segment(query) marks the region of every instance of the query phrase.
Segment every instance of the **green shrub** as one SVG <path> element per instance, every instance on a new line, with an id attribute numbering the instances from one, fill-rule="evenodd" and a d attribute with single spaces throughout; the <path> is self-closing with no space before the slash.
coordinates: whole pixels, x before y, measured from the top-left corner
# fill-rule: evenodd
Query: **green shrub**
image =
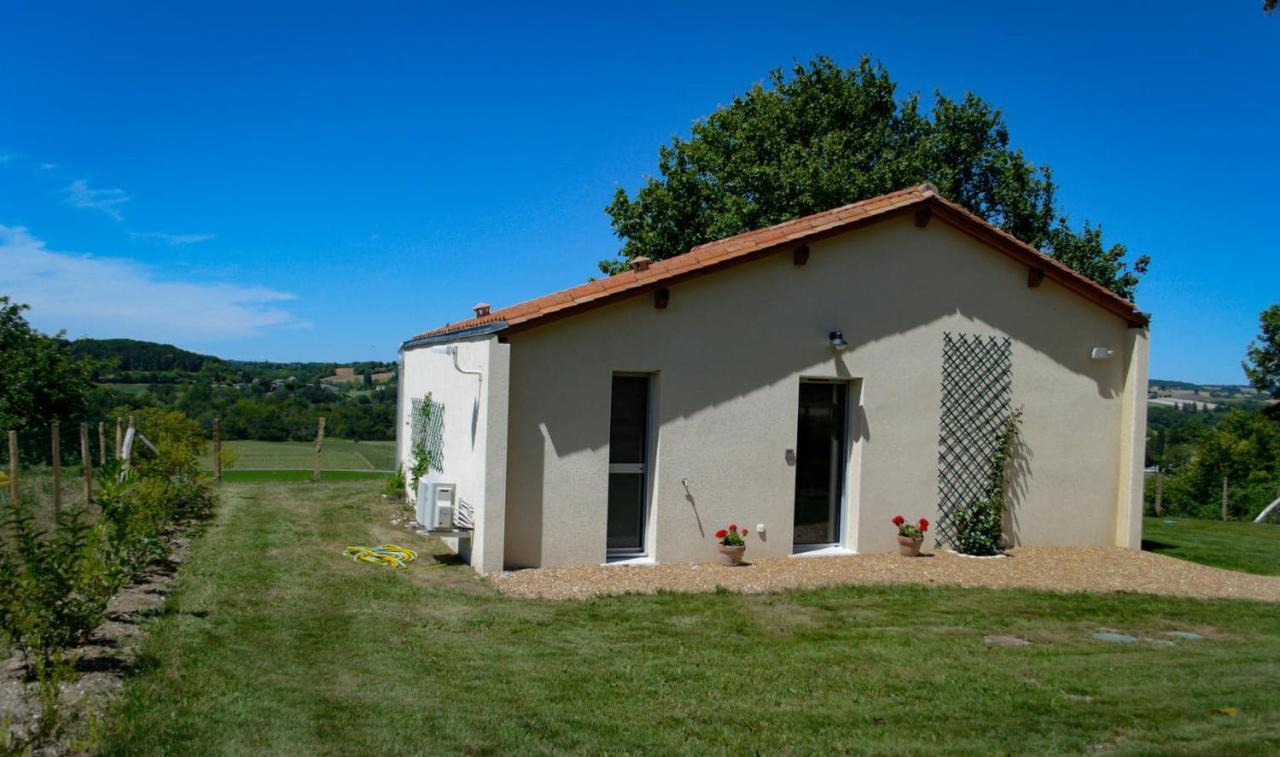
<path id="1" fill-rule="evenodd" d="M 126 573 L 114 556 L 108 528 L 103 524 L 90 524 L 83 511 L 67 512 L 52 533 L 47 535 L 39 531 L 29 507 L 21 500 L 9 503 L 8 529 L 11 539 L 0 552 L 0 624 L 11 643 L 39 666 L 53 665 L 60 650 L 82 643 L 102 621 L 107 604 L 126 578 Z"/>
<path id="2" fill-rule="evenodd" d="M 953 515 L 954 545 L 957 552 L 968 555 L 983 556 L 996 555 L 1000 550 L 1004 541 L 1002 532 L 1008 485 L 1008 469 L 1014 454 L 1018 437 L 1022 411 L 1018 409 L 1011 413 L 994 445 L 988 465 L 987 477 L 983 496 L 969 505 L 967 509 Z"/>
<path id="3" fill-rule="evenodd" d="M 388 497 L 397 500 L 403 500 L 406 495 L 406 487 L 407 483 L 402 464 L 398 465 L 395 474 L 387 480 L 383 490 L 383 494 Z"/>

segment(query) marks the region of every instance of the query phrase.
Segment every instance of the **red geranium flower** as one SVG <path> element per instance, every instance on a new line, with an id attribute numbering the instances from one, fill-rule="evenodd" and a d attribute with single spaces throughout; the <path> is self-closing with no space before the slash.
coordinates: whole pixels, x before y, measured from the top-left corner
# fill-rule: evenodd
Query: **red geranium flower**
<path id="1" fill-rule="evenodd" d="M 919 527 L 922 532 L 927 531 L 929 526 L 929 520 L 922 518 L 919 521 Z"/>
<path id="2" fill-rule="evenodd" d="M 722 539 L 726 536 L 728 532 L 722 528 L 714 534 L 716 538 Z"/>
<path id="3" fill-rule="evenodd" d="M 896 515 L 892 520 L 893 525 L 897 526 L 901 526 L 905 521 L 904 517 L 900 515 Z"/>
<path id="4" fill-rule="evenodd" d="M 735 524 L 731 524 L 729 527 L 729 531 L 733 532 L 737 532 L 738 528 Z"/>
<path id="5" fill-rule="evenodd" d="M 748 535 L 749 531 L 750 530 L 743 528 L 740 535 L 744 536 L 744 537 Z"/>

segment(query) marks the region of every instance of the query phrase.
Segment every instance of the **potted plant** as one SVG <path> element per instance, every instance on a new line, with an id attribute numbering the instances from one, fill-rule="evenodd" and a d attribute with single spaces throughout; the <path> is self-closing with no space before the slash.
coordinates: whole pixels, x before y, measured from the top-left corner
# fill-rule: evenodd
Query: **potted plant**
<path id="1" fill-rule="evenodd" d="M 732 566 L 741 565 L 746 546 L 745 539 L 749 532 L 748 528 L 739 530 L 736 524 L 731 524 L 728 528 L 717 531 L 715 535 L 719 543 L 719 557 L 721 564 Z"/>
<path id="2" fill-rule="evenodd" d="M 915 524 L 907 523 L 903 515 L 896 515 L 891 521 L 898 529 L 897 538 L 901 554 L 905 556 L 916 557 L 920 555 L 920 549 L 924 536 L 928 529 L 929 523 L 927 519 L 922 518 Z"/>

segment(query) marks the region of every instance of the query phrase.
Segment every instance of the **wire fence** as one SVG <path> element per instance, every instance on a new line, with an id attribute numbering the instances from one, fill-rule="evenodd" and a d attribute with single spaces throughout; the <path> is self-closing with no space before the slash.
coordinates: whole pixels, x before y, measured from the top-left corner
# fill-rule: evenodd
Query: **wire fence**
<path id="1" fill-rule="evenodd" d="M 0 490 L 8 503 L 20 499 L 30 504 L 37 519 L 43 525 L 53 526 L 61 511 L 92 506 L 94 490 L 99 486 L 95 476 L 99 469 L 114 465 L 121 457 L 126 428 L 104 421 L 56 422 L 44 427 L 6 431 L 3 447 L 4 463 L 0 470 Z"/>

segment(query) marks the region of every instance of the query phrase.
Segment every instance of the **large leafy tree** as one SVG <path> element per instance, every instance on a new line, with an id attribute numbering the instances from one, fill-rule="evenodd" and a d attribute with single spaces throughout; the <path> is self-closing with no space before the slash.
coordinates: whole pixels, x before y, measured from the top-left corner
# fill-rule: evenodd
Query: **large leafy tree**
<path id="1" fill-rule="evenodd" d="M 93 376 L 99 363 L 94 359 L 72 354 L 67 344 L 60 337 L 43 334 L 30 326 L 24 316 L 27 306 L 13 303 L 6 297 L 0 296 L 0 430 L 43 431 L 52 420 L 77 421 L 83 418 L 90 404 L 95 387 Z"/>
<path id="2" fill-rule="evenodd" d="M 1044 250 L 1129 299 L 1149 261 L 1144 256 L 1128 263 L 1123 245 L 1104 246 L 1101 227 L 1086 224 L 1082 232 L 1074 232 L 1054 202 L 1055 187 L 1048 167 L 1031 163 L 1011 144 L 1002 113 L 972 93 L 957 101 L 937 93 L 931 111 L 925 113 L 916 94 L 897 100 L 896 87 L 884 67 L 865 58 L 855 68 L 843 68 L 824 56 L 786 72 L 773 70 L 767 86 L 760 84 L 693 126 L 691 136 L 660 147 L 658 171 L 633 197 L 620 188 L 607 208 L 616 234 L 625 241 L 617 258 L 599 264 L 605 274 L 625 269 L 628 260 L 641 255 L 657 260 L 682 253 L 699 244 L 929 181 L 948 197 L 1024 241 Z"/>
<path id="3" fill-rule="evenodd" d="M 1243 367 L 1251 383 L 1258 391 L 1270 393 L 1274 397 L 1280 400 L 1280 303 L 1265 309 L 1260 316 L 1260 332 L 1257 338 L 1249 345 Z"/>

